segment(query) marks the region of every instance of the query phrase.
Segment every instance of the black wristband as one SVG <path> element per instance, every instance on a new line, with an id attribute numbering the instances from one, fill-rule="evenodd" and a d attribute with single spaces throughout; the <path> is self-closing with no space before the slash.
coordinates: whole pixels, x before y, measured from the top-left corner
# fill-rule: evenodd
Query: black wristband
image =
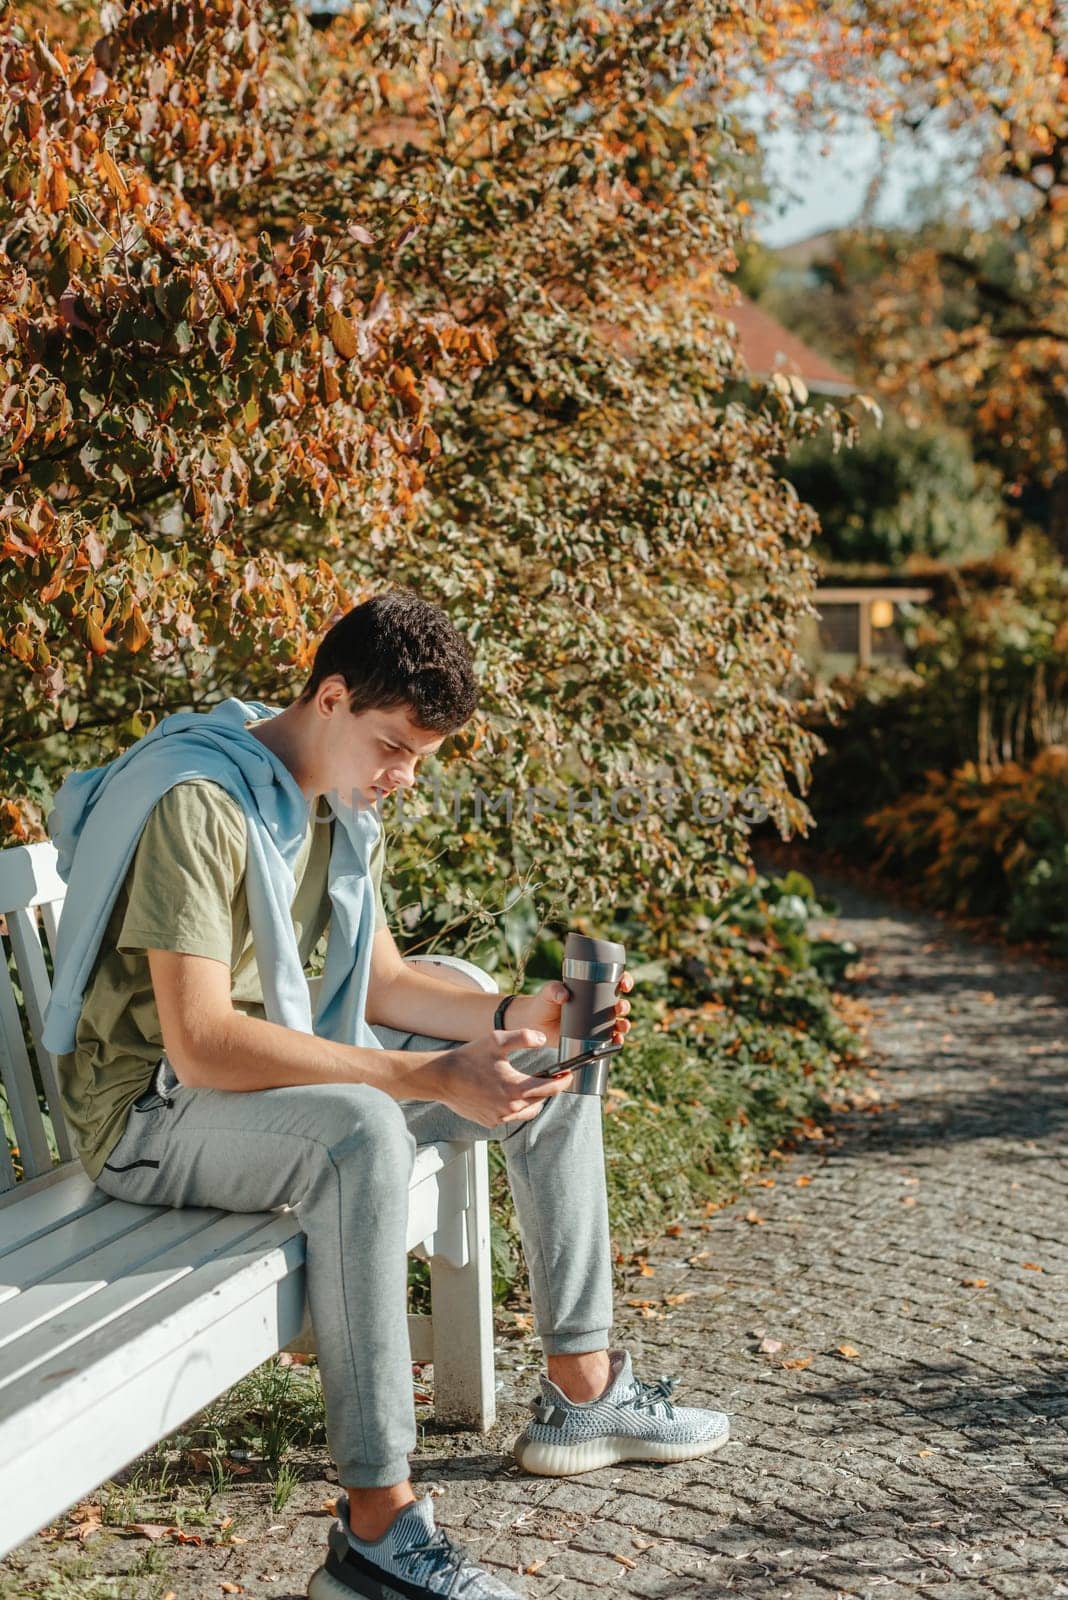
<path id="1" fill-rule="evenodd" d="M 503 997 L 498 1004 L 495 1011 L 493 1021 L 493 1030 L 503 1029 L 505 1025 L 504 1020 L 504 1016 L 508 1006 L 513 999 L 518 998 L 514 992 Z"/>

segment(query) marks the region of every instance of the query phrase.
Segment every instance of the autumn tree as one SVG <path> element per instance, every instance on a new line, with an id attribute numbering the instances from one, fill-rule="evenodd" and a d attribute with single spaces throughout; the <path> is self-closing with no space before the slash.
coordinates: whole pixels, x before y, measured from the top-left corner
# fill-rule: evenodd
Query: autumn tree
<path id="1" fill-rule="evenodd" d="M 814 742 L 800 722 L 798 628 L 811 603 L 813 518 L 773 468 L 792 440 L 827 428 L 845 438 L 853 418 L 783 383 L 745 405 L 724 395 L 740 370 L 722 303 L 739 233 L 728 174 L 735 152 L 725 81 L 754 41 L 750 12 L 728 2 L 437 6 L 419 14 L 365 4 L 328 20 L 265 1 L 76 5 L 62 42 L 37 31 L 30 7 L 14 7 L 0 58 L 8 103 L 0 141 L 4 249 L 0 327 L 13 441 L 0 457 L 5 499 L 0 591 L 7 621 L 0 718 L 24 778 L 8 785 L 7 818 L 16 836 L 33 825 L 24 772 L 106 757 L 162 711 L 235 693 L 292 694 L 335 609 L 390 581 L 411 584 L 448 609 L 476 643 L 485 706 L 453 748 L 475 759 L 444 771 L 467 802 L 443 816 L 423 798 L 403 832 L 405 926 L 432 935 L 453 922 L 478 941 L 519 891 L 586 913 L 625 902 L 666 924 L 683 896 L 715 891 L 724 855 L 745 855 L 748 819 L 764 807 L 785 827 L 805 818 L 790 786 L 804 779 Z M 567 812 L 566 782 L 603 791 L 602 819 Z M 612 814 L 608 790 L 626 782 L 646 800 Z M 474 779 L 500 809 L 475 821 Z M 720 797 L 697 817 L 690 796 L 705 787 Z"/>
<path id="2" fill-rule="evenodd" d="M 1000 467 L 1017 493 L 1038 484 L 1046 495 L 1046 522 L 1060 553 L 1068 557 L 1068 113 L 1068 12 L 1054 0 L 942 0 L 920 6 L 911 0 L 833 0 L 827 5 L 785 3 L 771 7 L 776 73 L 785 107 L 817 125 L 830 126 L 845 106 L 865 109 L 888 137 L 921 140 L 933 129 L 956 135 L 961 153 L 954 189 L 965 200 L 998 198 L 1001 214 L 992 220 L 958 203 L 955 214 L 932 220 L 911 239 L 890 241 L 886 272 L 871 293 L 863 341 L 870 372 L 908 416 L 942 416 L 967 426 L 984 454 Z"/>

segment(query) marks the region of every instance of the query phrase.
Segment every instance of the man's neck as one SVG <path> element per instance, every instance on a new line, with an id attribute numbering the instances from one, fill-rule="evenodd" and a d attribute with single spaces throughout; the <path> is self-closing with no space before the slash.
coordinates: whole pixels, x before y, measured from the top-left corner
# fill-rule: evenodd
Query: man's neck
<path id="1" fill-rule="evenodd" d="M 290 707 L 273 717 L 255 722 L 247 722 L 244 726 L 284 764 L 303 791 L 311 809 L 316 809 L 319 799 L 319 793 L 310 780 L 305 779 L 296 746 Z"/>

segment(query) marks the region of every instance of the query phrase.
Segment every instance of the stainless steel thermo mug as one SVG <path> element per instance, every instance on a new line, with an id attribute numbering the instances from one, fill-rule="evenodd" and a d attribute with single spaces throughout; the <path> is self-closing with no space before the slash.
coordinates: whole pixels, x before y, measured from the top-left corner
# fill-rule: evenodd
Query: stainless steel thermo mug
<path id="1" fill-rule="evenodd" d="M 625 969 L 625 947 L 618 943 L 569 931 L 565 941 L 562 977 L 571 995 L 561 1009 L 559 1060 L 561 1064 L 592 1049 L 600 1049 L 612 1043 L 618 985 Z M 603 1095 L 611 1059 L 610 1055 L 603 1060 L 593 1060 L 575 1070 L 575 1082 L 566 1092 Z"/>

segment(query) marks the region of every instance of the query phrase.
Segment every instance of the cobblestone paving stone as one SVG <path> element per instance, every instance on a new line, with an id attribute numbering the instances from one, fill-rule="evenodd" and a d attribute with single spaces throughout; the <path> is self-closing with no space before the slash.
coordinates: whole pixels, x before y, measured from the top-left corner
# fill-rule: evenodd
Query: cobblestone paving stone
<path id="1" fill-rule="evenodd" d="M 716 1405 L 731 1413 L 734 1439 L 720 1454 L 680 1466 L 631 1465 L 558 1481 L 524 1476 L 507 1453 L 535 1389 L 540 1350 L 531 1337 L 499 1338 L 499 1423 L 485 1437 L 426 1426 L 413 1467 L 417 1493 L 435 1485 L 438 1519 L 489 1565 L 511 1574 L 532 1599 L 577 1600 L 599 1591 L 648 1599 L 736 1596 L 749 1600 L 1031 1600 L 1068 1596 L 1066 1449 L 1068 1324 L 1064 1133 L 1068 1112 L 1068 980 L 1063 973 L 964 938 L 939 921 L 824 879 L 843 907 L 833 929 L 857 942 L 867 970 L 860 991 L 873 1007 L 882 1110 L 848 1112 L 775 1170 L 773 1186 L 753 1187 L 741 1202 L 662 1240 L 647 1254 L 654 1276 L 637 1278 L 618 1304 L 614 1341 L 631 1349 L 639 1376 L 677 1375 L 679 1403 Z M 228 1500 L 250 1542 L 235 1548 L 169 1551 L 166 1584 L 178 1600 L 216 1598 L 230 1582 L 252 1597 L 299 1596 L 320 1552 L 325 1523 L 313 1513 L 335 1488 L 313 1468 L 282 1512 L 273 1516 L 260 1488 Z M 96 1570 L 115 1573 L 135 1560 L 125 1544 Z M 28 1545 L 13 1565 L 35 1560 Z"/>

